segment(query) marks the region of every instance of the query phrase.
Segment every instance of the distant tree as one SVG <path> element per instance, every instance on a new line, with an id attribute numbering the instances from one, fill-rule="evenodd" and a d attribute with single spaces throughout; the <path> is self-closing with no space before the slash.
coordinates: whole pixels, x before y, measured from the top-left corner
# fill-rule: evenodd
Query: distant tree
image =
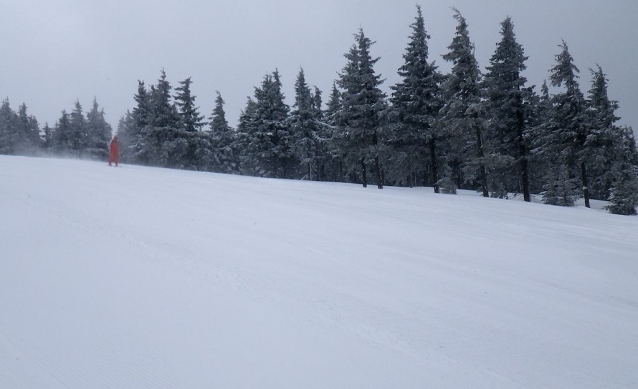
<path id="1" fill-rule="evenodd" d="M 334 81 L 329 98 L 326 104 L 326 108 L 322 111 L 321 115 L 323 127 L 322 132 L 324 140 L 323 146 L 325 157 L 325 178 L 335 182 L 340 182 L 344 181 L 344 152 L 339 141 L 340 139 L 340 133 L 338 123 L 338 119 L 341 108 L 341 94 L 336 85 Z"/>
<path id="2" fill-rule="evenodd" d="M 185 162 L 188 151 L 188 142 L 183 135 L 180 126 L 180 117 L 176 107 L 172 101 L 171 92 L 172 88 L 169 81 L 166 78 L 166 73 L 162 69 L 160 78 L 156 86 L 151 86 L 150 95 L 151 119 L 149 125 L 145 127 L 143 137 L 145 138 L 144 149 L 140 152 L 145 160 L 153 165 L 176 168 L 183 168 L 186 164 Z"/>
<path id="3" fill-rule="evenodd" d="M 237 128 L 237 132 L 235 141 L 232 147 L 237 157 L 240 173 L 246 175 L 251 175 L 256 176 L 260 174 L 259 162 L 254 152 L 252 145 L 253 140 L 257 131 L 257 106 L 254 100 L 248 96 L 245 109 L 241 112 Z"/>
<path id="4" fill-rule="evenodd" d="M 8 99 L 4 99 L 0 108 L 0 154 L 6 154 L 11 155 L 16 153 L 16 146 L 19 141 L 18 134 L 18 121 L 17 114 L 12 110 Z"/>
<path id="5" fill-rule="evenodd" d="M 607 85 L 608 81 L 601 67 L 597 66 L 596 70 L 589 69 L 592 75 L 592 86 L 588 93 L 587 107 L 590 115 L 589 124 L 590 128 L 584 146 L 588 151 L 589 172 L 592 178 L 590 188 L 592 197 L 604 200 L 609 199 L 611 187 L 616 178 L 614 168 L 619 167 L 623 164 L 618 162 L 627 158 L 624 154 L 628 151 L 622 129 L 614 124 L 619 120 L 615 113 L 618 108 L 618 102 L 608 98 Z"/>
<path id="6" fill-rule="evenodd" d="M 434 192 L 439 194 L 439 156 L 437 142 L 437 136 L 435 131 L 439 113 L 443 103 L 440 94 L 440 85 L 442 77 L 434 63 L 428 63 L 428 46 L 427 41 L 430 37 L 426 32 L 421 7 L 417 5 L 417 16 L 415 22 L 411 25 L 412 31 L 406 52 L 403 56 L 405 63 L 400 67 L 398 72 L 402 79 L 399 83 L 392 87 L 393 93 L 391 97 L 393 117 L 395 124 L 388 140 L 393 149 L 394 158 L 400 157 L 399 163 L 408 164 L 402 169 L 403 177 L 410 175 L 409 182 L 413 182 L 418 166 L 424 171 L 427 164 L 431 175 L 431 182 L 434 187 Z"/>
<path id="7" fill-rule="evenodd" d="M 345 56 L 348 60 L 340 75 L 338 82 L 343 91 L 341 95 L 341 108 L 338 119 L 340 132 L 339 137 L 346 156 L 351 159 L 357 159 L 361 166 L 361 182 L 365 188 L 367 184 L 366 160 L 374 160 L 376 181 L 379 189 L 383 188 L 380 154 L 380 150 L 382 146 L 383 115 L 387 107 L 384 94 L 379 88 L 383 81 L 380 75 L 375 74 L 374 67 L 379 58 L 371 58 L 370 49 L 374 42 L 365 36 L 362 28 L 355 36 L 356 42 Z"/>
<path id="8" fill-rule="evenodd" d="M 621 127 L 620 131 L 622 135 L 615 138 L 616 143 L 614 149 L 619 151 L 612 170 L 614 177 L 610 191 L 609 203 L 606 207 L 611 213 L 625 215 L 635 215 L 638 204 L 638 153 L 636 150 L 636 142 L 634 137 L 633 130 L 629 127 Z"/>
<path id="9" fill-rule="evenodd" d="M 285 103 L 279 74 L 277 70 L 270 75 L 265 75 L 260 88 L 255 88 L 255 98 L 254 129 L 248 149 L 257 165 L 254 171 L 258 176 L 281 178 L 291 178 L 294 168 L 294 156 L 292 151 L 290 131 L 286 123 L 288 118 L 289 108 Z"/>
<path id="10" fill-rule="evenodd" d="M 200 130 L 206 124 L 203 122 L 204 116 L 199 114 L 199 109 L 195 104 L 196 96 L 191 93 L 190 85 L 192 84 L 191 78 L 190 77 L 180 82 L 180 86 L 175 89 L 177 93 L 174 97 L 176 106 L 178 107 L 180 120 L 181 122 L 182 128 L 189 132 L 195 132 Z"/>
<path id="11" fill-rule="evenodd" d="M 104 110 L 100 109 L 96 99 L 94 98 L 91 110 L 87 114 L 86 122 L 88 138 L 87 147 L 87 154 L 92 157 L 104 160 L 108 157 L 108 147 L 109 141 L 112 135 L 112 127 L 106 120 Z"/>
<path id="12" fill-rule="evenodd" d="M 470 40 L 466 21 L 459 11 L 454 8 L 454 17 L 458 22 L 455 37 L 448 48 L 449 52 L 442 57 L 452 63 L 452 69 L 442 86 L 445 104 L 442 110 L 442 124 L 447 142 L 447 157 L 450 168 L 440 184 L 445 187 L 446 192 L 455 193 L 458 186 L 465 182 L 477 182 L 484 197 L 488 197 L 487 174 L 485 163 L 484 134 L 486 125 L 485 120 L 485 106 L 481 98 L 481 77 L 479 67 L 474 55 L 474 46 Z"/>
<path id="13" fill-rule="evenodd" d="M 238 173 L 238 163 L 233 145 L 235 144 L 236 138 L 234 130 L 230 127 L 226 118 L 224 107 L 225 102 L 222 97 L 219 91 L 216 91 L 217 96 L 215 102 L 215 106 L 209 121 L 210 125 L 210 132 L 211 146 L 213 150 L 213 171 L 224 173 Z"/>
<path id="14" fill-rule="evenodd" d="M 203 170 L 207 170 L 212 163 L 213 158 L 209 134 L 200 133 L 206 122 L 203 122 L 204 116 L 199 114 L 199 109 L 195 104 L 196 96 L 191 93 L 190 85 L 193 84 L 190 77 L 180 82 L 180 86 L 175 89 L 177 93 L 174 97 L 180 120 L 180 129 L 187 133 L 178 132 L 178 137 L 183 139 L 188 143 L 186 154 L 182 163 L 183 166 L 190 169 Z"/>
<path id="15" fill-rule="evenodd" d="M 553 169 L 563 169 L 558 165 L 565 165 L 570 182 L 580 173 L 580 178 L 585 199 L 585 206 L 590 207 L 589 200 L 588 177 L 586 169 L 586 162 L 591 150 L 586 147 L 586 141 L 589 135 L 589 119 L 586 109 L 585 100 L 577 81 L 578 68 L 573 64 L 573 59 L 568 50 L 567 44 L 563 41 L 560 47 L 562 52 L 556 56 L 556 63 L 550 70 L 551 85 L 555 87 L 564 87 L 564 91 L 553 96 L 551 117 L 545 141 L 546 147 L 554 151 L 551 153 L 558 157 L 558 163 L 554 165 Z M 561 176 L 552 171 L 553 176 Z M 578 198 L 574 195 L 569 198 Z"/>
<path id="16" fill-rule="evenodd" d="M 48 151 L 52 148 L 53 142 L 53 130 L 46 121 L 45 124 L 42 130 L 42 143 L 41 145 L 43 150 Z"/>
<path id="17" fill-rule="evenodd" d="M 523 47 L 516 41 L 511 18 L 507 17 L 501 24 L 501 32 L 502 38 L 491 58 L 484 81 L 486 92 L 489 123 L 488 136 L 492 144 L 491 155 L 488 159 L 492 174 L 492 191 L 501 197 L 512 191 L 522 191 L 525 202 L 531 202 L 529 180 L 528 153 L 529 147 L 526 140 L 526 123 L 525 88 L 526 78 L 520 74 L 526 69 L 525 61 L 529 58 L 524 55 Z"/>
<path id="18" fill-rule="evenodd" d="M 319 153 L 321 145 L 321 123 L 319 122 L 321 110 L 316 108 L 316 100 L 317 96 L 313 95 L 305 79 L 304 69 L 300 69 L 295 84 L 295 103 L 288 119 L 288 125 L 290 129 L 292 151 L 295 157 L 301 164 L 302 177 L 309 180 L 318 179 L 320 162 Z"/>
<path id="19" fill-rule="evenodd" d="M 72 149 L 72 145 L 73 133 L 70 122 L 69 115 L 65 110 L 63 110 L 60 117 L 56 123 L 53 133 L 52 139 L 53 151 L 59 154 L 64 155 L 73 155 Z"/>
<path id="20" fill-rule="evenodd" d="M 83 109 L 79 101 L 76 101 L 74 109 L 69 116 L 69 121 L 70 129 L 68 141 L 68 147 L 67 151 L 74 156 L 84 156 L 89 143 L 89 137 L 87 123 L 83 111 Z"/>

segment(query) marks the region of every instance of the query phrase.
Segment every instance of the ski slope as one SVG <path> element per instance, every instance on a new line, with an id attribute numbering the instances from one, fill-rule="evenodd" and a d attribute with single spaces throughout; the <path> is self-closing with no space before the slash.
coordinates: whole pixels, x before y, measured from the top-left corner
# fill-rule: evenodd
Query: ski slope
<path id="1" fill-rule="evenodd" d="M 277 180 L 130 166 L 112 168 L 97 162 L 0 156 L 0 388 L 579 388 L 638 388 L 638 218 L 618 216 L 580 206 L 569 208 L 483 198 L 471 192 L 458 196 L 432 194 L 431 189 L 363 188 L 358 185 Z"/>

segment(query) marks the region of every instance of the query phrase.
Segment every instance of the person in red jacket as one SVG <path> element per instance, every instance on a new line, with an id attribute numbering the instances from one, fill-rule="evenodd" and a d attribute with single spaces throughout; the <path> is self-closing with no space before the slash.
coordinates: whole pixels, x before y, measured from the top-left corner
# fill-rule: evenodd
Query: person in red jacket
<path id="1" fill-rule="evenodd" d="M 118 166 L 119 152 L 118 138 L 117 135 L 114 135 L 113 138 L 110 143 L 109 148 L 109 166 L 112 166 L 112 163 L 115 163 L 116 168 Z"/>

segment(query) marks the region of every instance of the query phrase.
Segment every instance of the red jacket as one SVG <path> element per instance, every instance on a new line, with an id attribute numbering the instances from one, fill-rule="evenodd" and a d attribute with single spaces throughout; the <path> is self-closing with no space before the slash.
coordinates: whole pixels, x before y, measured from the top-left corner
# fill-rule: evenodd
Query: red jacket
<path id="1" fill-rule="evenodd" d="M 110 143 L 109 148 L 109 164 L 110 166 L 113 161 L 117 167 L 118 165 L 118 142 L 117 138 L 114 137 Z"/>

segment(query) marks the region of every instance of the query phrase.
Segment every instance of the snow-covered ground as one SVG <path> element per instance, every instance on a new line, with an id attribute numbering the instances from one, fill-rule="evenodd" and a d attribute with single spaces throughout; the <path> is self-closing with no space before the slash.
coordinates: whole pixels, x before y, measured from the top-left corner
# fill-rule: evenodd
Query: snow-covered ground
<path id="1" fill-rule="evenodd" d="M 638 388 L 638 218 L 617 216 L 584 207 L 564 208 L 485 198 L 472 193 L 456 196 L 432 194 L 430 189 L 387 188 L 383 190 L 355 185 L 276 180 L 129 166 L 109 168 L 105 163 L 1 156 L 0 161 L 0 388 L 537 388 Z"/>

